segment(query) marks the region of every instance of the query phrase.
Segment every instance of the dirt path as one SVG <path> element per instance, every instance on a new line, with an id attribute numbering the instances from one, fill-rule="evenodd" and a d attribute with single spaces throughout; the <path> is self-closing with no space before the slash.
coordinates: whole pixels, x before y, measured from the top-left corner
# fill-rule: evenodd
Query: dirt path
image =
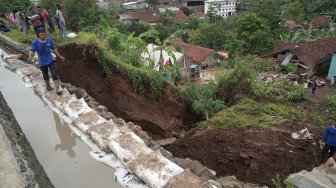
<path id="1" fill-rule="evenodd" d="M 332 87 L 332 88 L 328 86 L 322 86 L 324 87 L 319 87 L 317 90 L 316 96 L 312 96 L 311 93 L 311 88 L 307 89 L 307 94 L 309 97 L 309 99 L 315 102 L 323 102 L 326 96 L 327 97 L 329 95 L 336 95 L 336 87 Z"/>
<path id="2" fill-rule="evenodd" d="M 178 140 L 177 142 L 166 148 L 178 157 L 184 158 L 188 157 L 199 161 L 207 167 L 216 171 L 218 176 L 234 175 L 239 179 L 245 181 L 265 185 L 272 186 L 271 179 L 276 177 L 277 174 L 284 178 L 291 174 L 305 169 L 310 170 L 317 165 L 314 155 L 315 150 L 317 161 L 320 161 L 320 150 L 318 146 L 318 141 L 322 135 L 323 128 L 311 125 L 284 125 L 274 127 L 270 129 L 237 131 L 213 129 L 205 132 L 200 132 L 186 138 Z M 310 132 L 314 134 L 314 140 L 310 141 L 304 140 L 297 141 L 291 138 L 291 132 L 300 130 L 306 126 Z"/>

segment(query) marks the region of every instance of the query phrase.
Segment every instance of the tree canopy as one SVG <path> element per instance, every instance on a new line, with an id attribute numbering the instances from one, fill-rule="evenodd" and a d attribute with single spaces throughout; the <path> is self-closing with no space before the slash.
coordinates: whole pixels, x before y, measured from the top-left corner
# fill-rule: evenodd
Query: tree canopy
<path id="1" fill-rule="evenodd" d="M 233 34 L 237 40 L 241 41 L 242 43 L 243 50 L 245 54 L 249 53 L 256 54 L 260 54 L 265 53 L 271 49 L 273 45 L 273 41 L 270 28 L 267 23 L 267 21 L 259 17 L 254 13 L 249 13 L 247 14 L 242 14 L 238 15 L 235 19 L 235 31 Z"/>
<path id="2" fill-rule="evenodd" d="M 13 11 L 18 9 L 22 7 L 23 8 L 28 8 L 30 6 L 31 2 L 28 0 L 0 0 L 0 12 L 5 13 L 10 13 L 8 12 Z"/>

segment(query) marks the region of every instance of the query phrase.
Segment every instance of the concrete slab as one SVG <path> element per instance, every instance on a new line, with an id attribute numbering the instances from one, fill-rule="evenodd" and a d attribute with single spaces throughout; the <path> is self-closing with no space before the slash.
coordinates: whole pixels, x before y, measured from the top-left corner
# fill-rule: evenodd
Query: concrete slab
<path id="1" fill-rule="evenodd" d="M 188 170 L 183 171 L 185 172 L 179 174 L 170 180 L 163 188 L 184 188 L 188 187 L 197 188 L 205 188 L 210 186 L 204 186 L 198 177 L 193 174 Z"/>
<path id="2" fill-rule="evenodd" d="M 23 188 L 25 184 L 22 176 L 17 165 L 15 158 L 12 152 L 8 141 L 6 137 L 1 124 L 0 125 L 0 187 L 7 188 Z"/>
<path id="3" fill-rule="evenodd" d="M 35 77 L 40 75 L 41 73 L 41 71 L 34 66 L 32 65 L 28 65 L 27 67 L 23 67 L 19 69 L 22 73 L 25 76 L 31 77 L 29 76 Z"/>
<path id="4" fill-rule="evenodd" d="M 106 120 L 100 116 L 98 114 L 95 110 L 94 112 L 91 108 L 91 111 L 83 110 L 82 110 L 84 113 L 74 120 L 72 124 L 79 129 L 85 133 L 88 133 L 89 128 L 106 122 Z M 79 111 L 74 111 L 74 113 L 78 112 Z M 80 109 L 79 112 L 81 112 Z"/>
<path id="5" fill-rule="evenodd" d="M 290 182 L 291 183 L 295 186 L 299 188 L 323 188 L 336 187 L 336 181 L 335 183 L 336 177 L 336 169 L 326 168 L 323 164 L 322 166 L 314 168 L 311 172 L 304 170 L 300 172 L 295 174 L 291 174 L 286 181 Z"/>
<path id="6" fill-rule="evenodd" d="M 121 132 L 113 122 L 111 119 L 110 121 L 91 127 L 88 129 L 88 133 L 100 149 L 104 151 L 104 152 L 108 152 L 111 151 L 108 145 L 109 145 L 110 140 L 112 140 L 122 135 L 122 133 Z"/>
<path id="7" fill-rule="evenodd" d="M 8 66 L 10 70 L 14 70 L 14 71 L 18 69 L 19 68 L 26 67 L 29 65 L 25 63 L 21 60 L 13 59 L 9 59 L 7 60 L 8 62 Z"/>
<path id="8" fill-rule="evenodd" d="M 162 156 L 160 152 L 155 152 L 149 148 L 147 146 L 144 141 L 132 132 L 126 134 L 122 135 L 115 139 L 110 142 L 110 148 L 118 157 L 126 167 L 129 171 L 134 173 L 140 178 L 148 185 L 151 187 L 156 188 L 162 187 L 167 184 L 167 182 L 177 175 L 183 172 L 183 169 L 174 163 Z"/>
<path id="9" fill-rule="evenodd" d="M 88 106 L 86 102 L 85 102 L 83 98 L 78 100 L 72 101 L 69 103 L 63 105 L 65 106 L 63 106 L 66 113 L 71 119 L 75 119 L 84 114 L 90 112 L 94 110 Z M 101 122 L 99 123 L 104 123 L 102 122 Z"/>

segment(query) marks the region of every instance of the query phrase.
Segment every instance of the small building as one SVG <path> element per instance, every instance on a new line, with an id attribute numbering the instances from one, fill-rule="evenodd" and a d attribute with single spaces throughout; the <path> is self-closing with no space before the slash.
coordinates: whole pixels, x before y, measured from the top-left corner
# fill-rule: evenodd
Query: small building
<path id="1" fill-rule="evenodd" d="M 206 0 L 204 6 L 204 13 L 207 14 L 211 10 L 211 6 L 216 14 L 216 15 L 220 16 L 224 18 L 232 15 L 236 13 L 236 0 Z"/>
<path id="2" fill-rule="evenodd" d="M 208 21 L 209 19 L 209 18 L 205 13 L 201 12 L 195 12 L 197 13 L 193 13 L 192 16 L 194 16 L 200 19 L 201 20 L 203 20 Z"/>
<path id="3" fill-rule="evenodd" d="M 219 68 L 219 62 L 224 58 L 214 50 L 211 49 L 198 46 L 185 43 L 177 40 L 172 42 L 172 45 L 176 47 L 174 48 L 184 54 L 185 58 L 185 60 L 181 62 L 185 63 L 182 65 L 180 65 L 181 69 L 184 73 L 184 75 L 191 75 L 190 77 L 195 77 L 193 75 L 197 75 L 197 77 L 200 77 L 202 73 Z M 197 68 L 197 74 L 193 74 L 194 68 Z"/>
<path id="4" fill-rule="evenodd" d="M 336 54 L 333 54 L 333 55 L 330 66 L 328 74 L 328 77 L 326 78 L 330 79 L 334 77 L 335 75 L 336 77 Z"/>
<path id="5" fill-rule="evenodd" d="M 182 22 L 187 22 L 188 20 L 188 16 L 185 15 L 184 12 L 183 12 L 180 10 L 175 10 L 177 11 L 173 11 L 174 15 L 174 19 L 177 21 Z"/>
<path id="6" fill-rule="evenodd" d="M 329 72 L 330 64 L 333 54 L 336 53 L 336 39 L 325 39 L 307 43 L 288 43 L 280 41 L 276 42 L 271 54 L 265 57 L 272 57 L 277 59 L 277 63 L 283 66 L 285 66 L 291 63 L 295 63 L 299 68 L 297 73 L 303 76 L 307 76 L 308 78 L 314 75 L 319 75 L 317 76 L 325 75 Z"/>
<path id="7" fill-rule="evenodd" d="M 149 10 L 141 10 L 137 11 L 129 11 L 129 12 L 125 14 L 119 15 L 119 19 L 124 23 L 126 24 L 130 24 L 134 22 L 143 22 L 147 23 L 151 25 L 156 25 L 160 24 L 160 20 L 158 18 L 154 13 L 153 11 Z"/>
<path id="8" fill-rule="evenodd" d="M 175 7 L 167 7 L 163 8 L 160 8 L 158 9 L 160 13 L 164 13 L 166 11 L 171 11 L 174 16 L 173 19 L 178 22 L 187 22 L 188 20 L 188 16 L 185 15 L 184 12 L 182 12 L 179 8 Z M 166 20 L 161 20 L 164 22 L 166 22 Z"/>
<path id="9" fill-rule="evenodd" d="M 205 0 L 182 0 L 182 6 L 187 7 L 189 9 L 193 10 L 197 12 L 204 12 L 204 8 Z"/>

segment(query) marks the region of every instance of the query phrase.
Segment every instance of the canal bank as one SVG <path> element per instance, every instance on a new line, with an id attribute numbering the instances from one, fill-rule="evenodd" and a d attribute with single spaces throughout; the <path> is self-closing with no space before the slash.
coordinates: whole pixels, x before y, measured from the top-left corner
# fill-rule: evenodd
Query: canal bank
<path id="1" fill-rule="evenodd" d="M 0 187 L 26 187 L 30 188 L 41 187 L 54 187 L 45 173 L 42 167 L 38 161 L 31 146 L 25 136 L 25 135 L 17 122 L 13 113 L 7 104 L 1 92 L 0 93 L 0 160 Z M 0 92 L 3 88 L 0 84 Z"/>

